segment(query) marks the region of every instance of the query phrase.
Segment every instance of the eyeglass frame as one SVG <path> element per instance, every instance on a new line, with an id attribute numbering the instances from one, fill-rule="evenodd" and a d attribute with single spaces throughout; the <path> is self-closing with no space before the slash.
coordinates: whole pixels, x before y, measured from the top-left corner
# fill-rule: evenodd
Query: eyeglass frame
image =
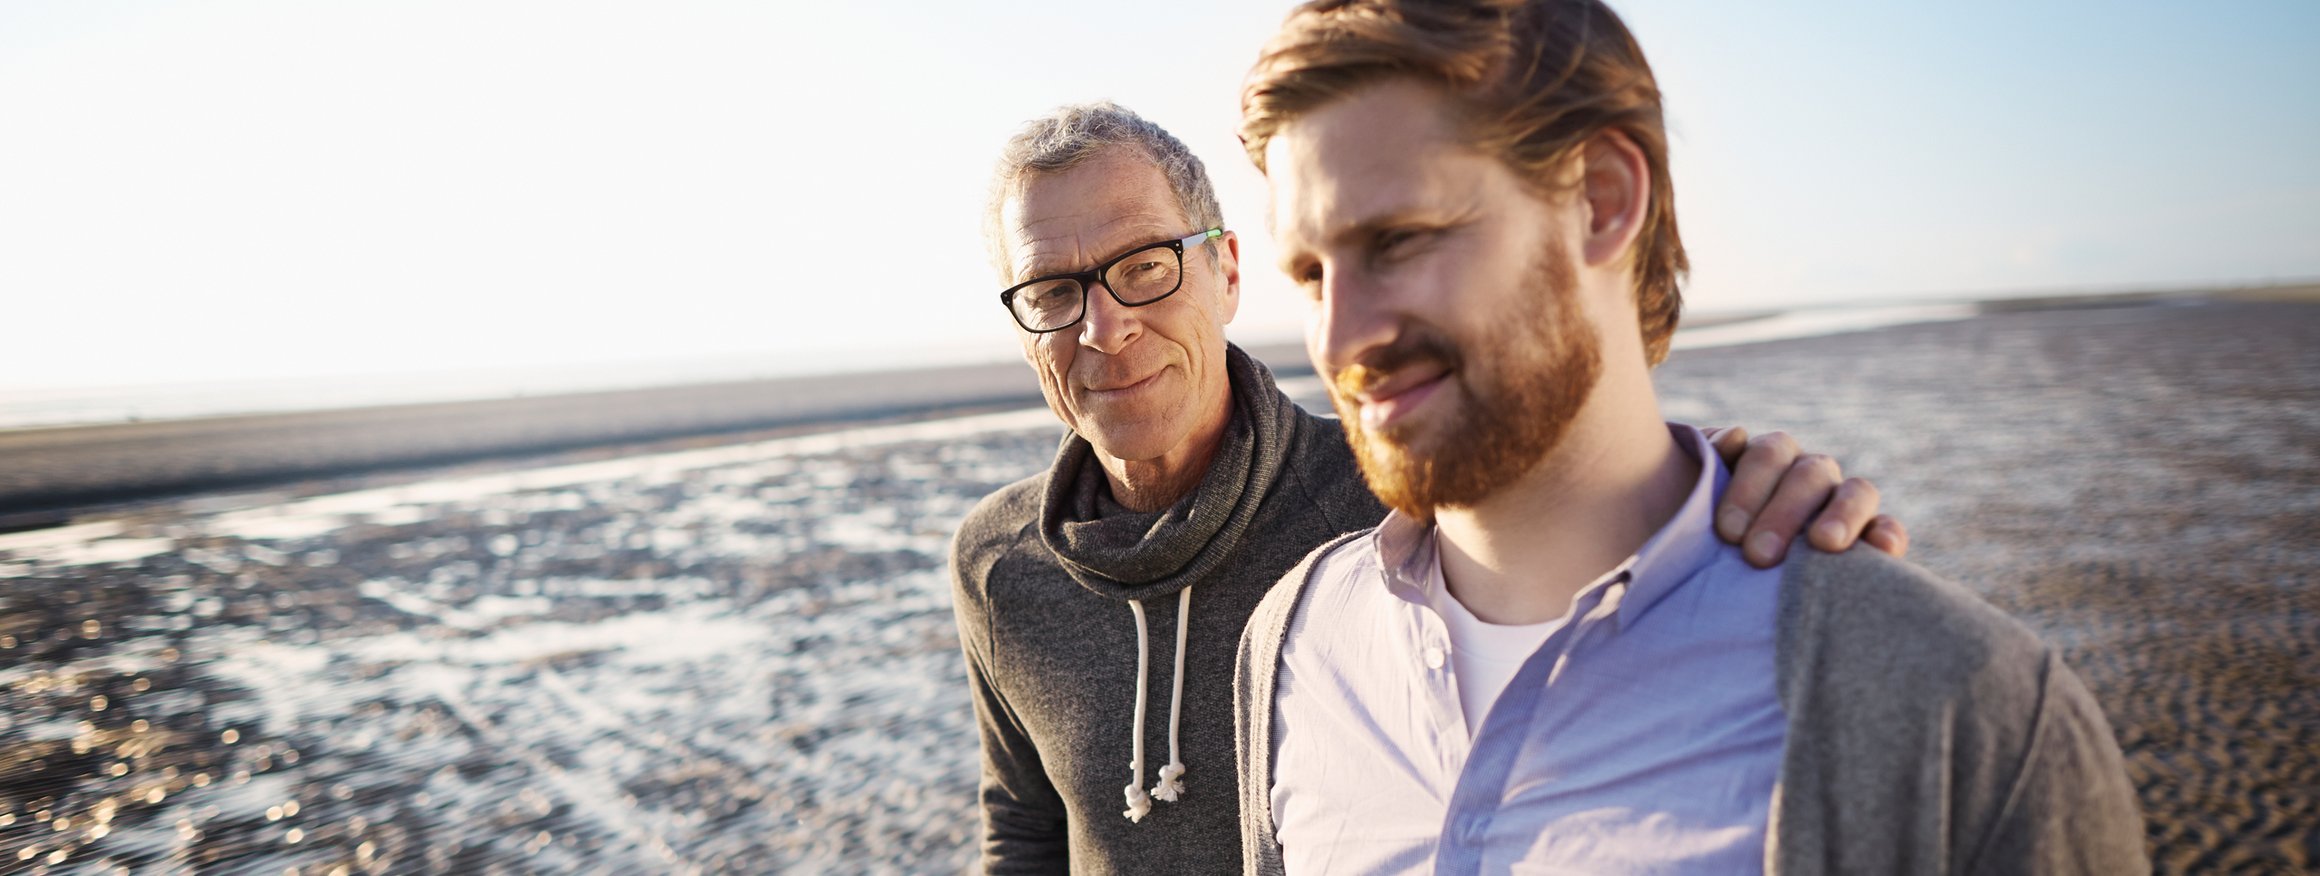
<path id="1" fill-rule="evenodd" d="M 1181 290 L 1183 283 L 1182 263 L 1187 248 L 1219 239 L 1226 233 L 1222 227 L 1212 227 L 1181 238 L 1159 241 L 1134 247 L 1088 270 L 1039 276 L 1019 283 L 999 293 L 1001 303 L 1020 328 L 1035 334 L 1046 334 L 1066 330 L 1084 321 L 1088 308 L 1087 301 L 1092 287 L 1100 283 L 1112 298 L 1123 307 L 1143 307 L 1168 299 Z M 1168 292 L 1144 301 L 1131 303 L 1121 298 L 1119 293 L 1103 277 L 1104 273 L 1131 257 L 1159 248 L 1170 248 L 1178 258 L 1180 271 L 1176 286 Z M 1054 328 L 1036 329 L 1024 324 L 1021 316 L 1014 311 L 1012 301 L 1017 291 L 1029 286 L 1064 279 L 1072 280 L 1078 283 L 1082 293 L 1080 305 L 1074 319 Z"/>

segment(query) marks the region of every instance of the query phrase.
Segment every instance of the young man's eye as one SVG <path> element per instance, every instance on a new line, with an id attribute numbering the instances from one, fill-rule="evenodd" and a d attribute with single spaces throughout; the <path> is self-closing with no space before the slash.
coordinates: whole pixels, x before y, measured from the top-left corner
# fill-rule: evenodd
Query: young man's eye
<path id="1" fill-rule="evenodd" d="M 1311 265 L 1300 270 L 1295 276 L 1296 285 L 1310 300 L 1318 302 L 1321 297 L 1321 292 L 1323 275 L 1322 268 L 1318 265 Z"/>
<path id="2" fill-rule="evenodd" d="M 1428 234 L 1418 230 L 1392 230 L 1380 234 L 1374 245 L 1375 254 L 1380 260 L 1391 261 L 1408 257 L 1420 249 Z"/>

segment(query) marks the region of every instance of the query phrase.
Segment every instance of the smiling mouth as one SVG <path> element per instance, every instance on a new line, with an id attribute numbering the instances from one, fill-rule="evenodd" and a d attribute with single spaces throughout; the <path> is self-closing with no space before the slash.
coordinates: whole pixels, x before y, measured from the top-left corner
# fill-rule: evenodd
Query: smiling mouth
<path id="1" fill-rule="evenodd" d="M 1454 372 L 1447 368 L 1436 371 L 1415 373 L 1411 376 L 1397 375 L 1370 389 L 1354 393 L 1353 398 L 1358 403 L 1361 423 L 1365 428 L 1375 431 L 1392 427 L 1443 387 Z"/>
<path id="2" fill-rule="evenodd" d="M 1408 371 L 1379 382 L 1373 386 L 1354 393 L 1356 400 L 1364 404 L 1383 403 L 1437 382 L 1447 377 L 1450 372 L 1446 367 L 1438 370 L 1418 370 Z"/>
<path id="3" fill-rule="evenodd" d="M 1151 374 L 1127 384 L 1107 388 L 1088 387 L 1086 392 L 1099 395 L 1114 395 L 1126 393 L 1146 387 L 1154 382 L 1166 369 L 1164 368 L 1155 371 Z"/>

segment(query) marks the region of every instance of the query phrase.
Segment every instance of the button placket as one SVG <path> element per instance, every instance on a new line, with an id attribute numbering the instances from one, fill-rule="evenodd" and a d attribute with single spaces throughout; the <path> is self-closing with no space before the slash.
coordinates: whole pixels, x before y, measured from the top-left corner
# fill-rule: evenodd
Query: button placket
<path id="1" fill-rule="evenodd" d="M 1469 753 L 1467 734 L 1454 680 L 1449 669 L 1449 645 L 1446 624 L 1429 608 L 1413 605 L 1412 610 L 1417 621 L 1415 659 L 1423 667 L 1421 688 L 1432 713 L 1433 730 L 1436 735 L 1434 742 L 1445 775 L 1455 777 Z"/>

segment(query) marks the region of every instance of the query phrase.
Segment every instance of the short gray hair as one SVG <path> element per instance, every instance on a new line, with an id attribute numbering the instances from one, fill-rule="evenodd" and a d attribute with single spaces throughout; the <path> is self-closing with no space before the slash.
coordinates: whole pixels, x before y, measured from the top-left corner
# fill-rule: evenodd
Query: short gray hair
<path id="1" fill-rule="evenodd" d="M 1025 124 L 1006 144 L 992 178 L 984 219 L 986 244 L 994 267 L 1006 283 L 1014 280 L 1005 244 L 1000 212 L 1006 200 L 1020 193 L 1024 181 L 1032 175 L 1065 171 L 1113 148 L 1132 147 L 1142 151 L 1162 172 L 1186 217 L 1200 230 L 1223 227 L 1221 208 L 1203 164 L 1183 142 L 1156 124 L 1115 103 L 1104 101 L 1064 106 Z"/>

